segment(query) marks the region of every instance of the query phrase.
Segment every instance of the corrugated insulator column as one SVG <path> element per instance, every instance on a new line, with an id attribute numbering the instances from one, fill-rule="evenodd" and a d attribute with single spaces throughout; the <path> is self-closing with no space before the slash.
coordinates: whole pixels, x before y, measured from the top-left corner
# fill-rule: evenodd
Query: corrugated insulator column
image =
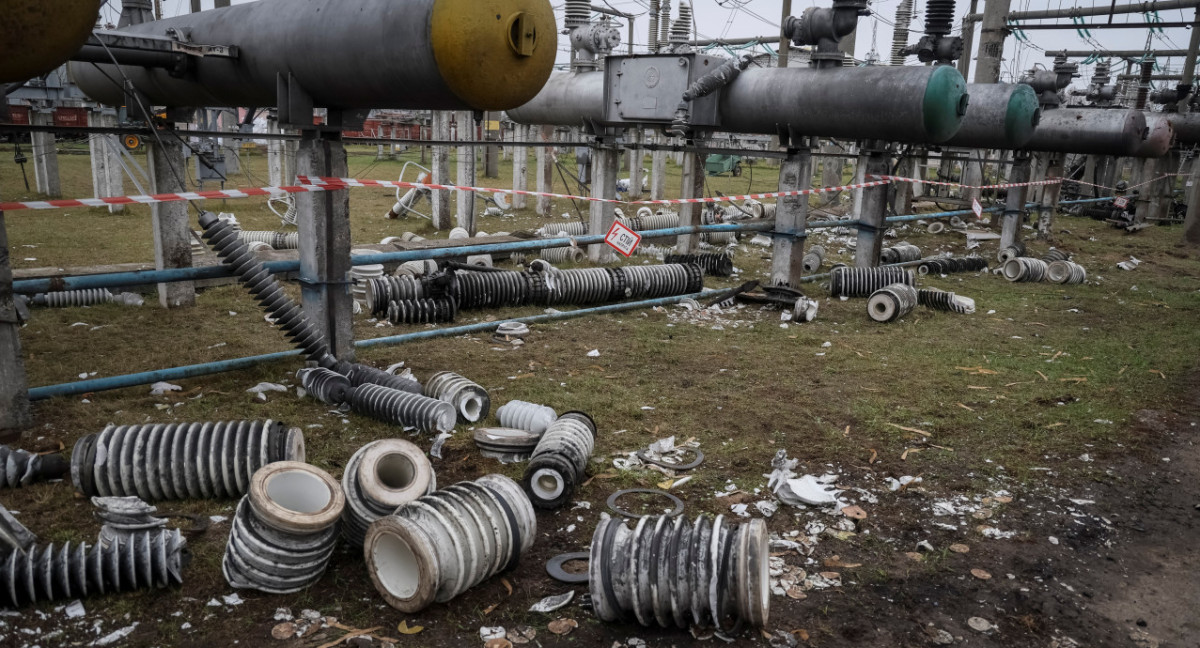
<path id="1" fill-rule="evenodd" d="M 482 386 L 462 376 L 452 372 L 439 372 L 430 377 L 424 388 L 424 395 L 449 403 L 454 407 L 458 414 L 459 420 L 464 423 L 474 423 L 486 418 L 490 411 L 491 403 L 489 394 Z"/>
<path id="2" fill-rule="evenodd" d="M 596 426 L 590 416 L 581 412 L 567 412 L 551 424 L 542 436 L 531 457 L 525 473 L 523 483 L 530 500 L 538 508 L 549 510 L 559 509 L 572 497 L 585 476 L 586 467 L 595 447 Z"/>
<path id="3" fill-rule="evenodd" d="M 915 277 L 912 271 L 896 267 L 854 268 L 840 266 L 834 268 L 831 272 L 830 292 L 833 297 L 867 297 L 879 289 L 892 284 L 901 283 L 911 286 L 915 286 Z"/>
<path id="4" fill-rule="evenodd" d="M 146 501 L 237 497 L 246 493 L 253 474 L 263 466 L 278 461 L 303 461 L 305 457 L 303 431 L 270 420 L 119 426 L 109 425 L 103 432 L 82 437 L 72 451 L 71 478 L 78 490 L 89 496 L 136 496 Z"/>
<path id="5" fill-rule="evenodd" d="M 888 323 L 893 322 L 910 313 L 917 306 L 919 298 L 917 290 L 910 285 L 897 283 L 883 287 L 871 294 L 867 302 L 867 310 L 870 317 L 875 321 Z"/>
<path id="6" fill-rule="evenodd" d="M 705 254 L 667 255 L 663 261 L 667 264 L 679 264 L 694 263 L 700 266 L 707 276 L 728 277 L 733 274 L 734 268 L 732 255 L 724 253 L 703 253 Z"/>
<path id="7" fill-rule="evenodd" d="M 340 363 L 335 369 L 347 377 L 354 388 L 366 384 L 374 384 L 415 394 L 423 394 L 423 389 L 419 382 L 406 375 L 396 375 L 362 364 Z"/>
<path id="8" fill-rule="evenodd" d="M 540 435 L 559 417 L 553 408 L 520 400 L 513 400 L 498 408 L 496 415 L 503 427 L 525 430 Z"/>
<path id="9" fill-rule="evenodd" d="M 318 367 L 297 371 L 297 376 L 300 380 L 303 388 L 313 397 L 329 405 L 338 406 L 344 404 L 353 388 L 348 378 L 332 370 Z"/>
<path id="10" fill-rule="evenodd" d="M 348 401 L 352 411 L 375 419 L 409 428 L 414 428 L 423 433 L 439 433 L 451 431 L 456 424 L 457 416 L 454 406 L 446 402 L 429 398 L 422 395 L 394 389 L 373 384 L 362 384 L 355 388 Z"/>

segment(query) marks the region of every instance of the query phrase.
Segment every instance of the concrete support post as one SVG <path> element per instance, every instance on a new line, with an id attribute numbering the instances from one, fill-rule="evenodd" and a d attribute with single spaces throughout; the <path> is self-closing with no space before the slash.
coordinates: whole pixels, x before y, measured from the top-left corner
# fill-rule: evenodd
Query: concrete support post
<path id="1" fill-rule="evenodd" d="M 1097 179 L 1099 175 L 1097 172 L 1099 161 L 1097 155 L 1087 155 L 1085 159 L 1084 170 L 1082 180 L 1088 183 L 1098 183 Z M 1086 197 L 1098 197 L 1097 188 L 1089 184 L 1080 184 L 1080 195 Z"/>
<path id="2" fill-rule="evenodd" d="M 1047 179 L 1048 164 L 1048 158 L 1051 154 L 1040 152 L 1032 154 L 1030 182 L 1041 182 Z M 1040 203 L 1042 199 L 1043 192 L 1046 185 L 1039 185 L 1030 186 L 1029 197 L 1029 201 Z"/>
<path id="3" fill-rule="evenodd" d="M 681 183 L 681 199 L 703 197 L 705 156 L 699 153 L 686 152 L 684 156 Z M 701 224 L 703 210 L 702 205 L 689 203 L 679 204 L 680 226 L 696 226 Z M 677 254 L 694 254 L 698 252 L 700 237 L 699 233 L 679 235 L 677 242 Z"/>
<path id="4" fill-rule="evenodd" d="M 484 113 L 483 128 L 486 142 L 494 142 L 484 146 L 484 178 L 499 178 L 500 147 L 498 143 L 500 137 L 500 133 L 491 129 L 493 123 L 492 119 L 498 115 L 495 113 Z"/>
<path id="5" fill-rule="evenodd" d="M 156 269 L 183 268 L 192 268 L 191 243 L 192 239 L 187 202 L 169 202 L 151 205 Z M 172 133 L 164 133 L 161 138 L 155 138 L 149 148 L 149 161 L 153 194 L 187 192 L 184 179 L 187 172 L 183 142 Z M 165 309 L 195 306 L 195 291 L 193 282 L 158 283 L 159 302 Z"/>
<path id="6" fill-rule="evenodd" d="M 1191 245 L 1200 245 L 1200 163 L 1193 161 L 1190 174 L 1185 184 L 1185 194 L 1187 205 L 1184 227 L 1184 243 Z"/>
<path id="7" fill-rule="evenodd" d="M 984 151 L 969 151 L 967 158 L 963 163 L 962 184 L 967 185 L 964 189 L 964 197 L 968 202 L 981 199 L 982 190 L 977 188 L 983 184 L 983 166 L 986 160 Z"/>
<path id="8" fill-rule="evenodd" d="M 1009 188 L 1004 212 L 1001 218 L 1001 235 L 1000 248 L 1004 249 L 1011 246 L 1020 239 L 1022 219 L 1029 187 L 1024 186 Z M 1029 152 L 1015 152 L 1010 174 L 1010 182 L 1017 184 L 1028 182 L 1031 171 L 1031 164 Z"/>
<path id="9" fill-rule="evenodd" d="M 513 190 L 519 192 L 528 190 L 528 149 L 521 146 L 511 146 L 510 152 L 513 163 Z M 528 196 L 514 193 L 511 197 L 511 205 L 514 210 L 526 209 L 528 203 Z M 514 138 L 520 142 L 528 141 L 530 126 L 517 124 L 514 130 Z"/>
<path id="10" fill-rule="evenodd" d="M 124 172 L 120 160 L 120 148 L 122 146 L 117 135 L 107 135 L 95 134 L 89 137 L 89 148 L 94 198 L 124 196 Z M 105 111 L 90 111 L 88 115 L 89 127 L 116 127 L 116 116 Z M 124 211 L 124 205 L 108 205 L 109 213 L 119 213 Z"/>
<path id="11" fill-rule="evenodd" d="M 650 186 L 651 200 L 663 200 L 665 195 L 667 151 L 660 149 L 656 149 L 651 154 L 652 164 Z M 668 139 L 659 133 L 655 138 L 658 145 L 663 146 L 667 145 Z"/>
<path id="12" fill-rule="evenodd" d="M 1039 215 L 1037 229 L 1038 237 L 1044 240 L 1051 238 L 1052 234 L 1053 217 L 1057 209 L 1062 185 L 1057 183 L 1042 185 L 1042 190 L 1039 202 Z M 1063 154 L 1049 154 L 1046 164 L 1045 180 L 1051 180 L 1063 178 Z"/>
<path id="13" fill-rule="evenodd" d="M 799 287 L 799 280 L 803 275 L 803 262 L 807 220 L 809 208 L 809 195 L 781 197 L 777 202 L 776 226 L 773 238 L 773 256 L 770 282 L 772 286 Z M 787 157 L 781 164 L 779 183 L 779 192 L 803 191 L 811 188 L 813 172 L 811 149 L 806 147 L 788 151 Z"/>
<path id="14" fill-rule="evenodd" d="M 826 187 L 837 186 L 841 186 L 845 163 L 845 158 L 840 157 L 823 157 L 821 165 L 822 167 L 822 186 Z M 821 149 L 821 153 L 831 155 L 838 155 L 843 152 L 834 142 L 826 140 Z M 834 196 L 826 196 L 827 199 Z"/>
<path id="15" fill-rule="evenodd" d="M 234 138 L 221 138 L 220 147 L 225 158 L 226 166 L 226 175 L 231 178 L 236 175 L 241 173 L 241 140 Z M 237 109 L 220 110 L 220 122 L 221 130 L 225 132 L 238 133 L 241 125 Z"/>
<path id="16" fill-rule="evenodd" d="M 439 231 L 452 229 L 451 191 L 445 190 L 435 190 L 431 192 L 432 210 L 432 222 L 435 229 Z M 432 146 L 432 183 L 437 184 L 452 184 L 449 168 L 450 146 L 442 144 Z M 447 111 L 432 111 L 432 139 L 436 141 L 448 141 L 451 137 L 450 125 L 451 113 Z"/>
<path id="17" fill-rule="evenodd" d="M 1165 220 L 1169 217 L 1172 201 L 1177 184 L 1178 177 L 1174 175 L 1166 175 L 1177 173 L 1182 170 L 1179 149 L 1173 149 L 1167 155 L 1159 159 L 1159 165 L 1158 176 L 1165 176 L 1160 182 L 1155 185 L 1156 193 L 1156 201 L 1152 216 L 1160 222 Z"/>
<path id="18" fill-rule="evenodd" d="M 15 305 L 12 287 L 12 274 L 4 213 L 0 210 L 0 443 L 10 443 L 19 440 L 21 431 L 31 426 L 32 422 L 27 389 L 27 383 L 19 337 L 20 324 Z"/>
<path id="19" fill-rule="evenodd" d="M 476 155 L 475 146 L 457 146 L 457 185 L 462 186 L 474 186 L 476 179 Z M 473 192 L 460 190 L 456 192 L 456 214 L 458 226 L 467 230 L 473 237 L 475 232 L 475 206 L 476 198 Z M 457 140 L 461 142 L 468 142 L 475 140 L 475 125 L 473 113 L 469 111 L 456 112 Z"/>
<path id="20" fill-rule="evenodd" d="M 888 185 L 882 185 L 863 189 L 859 212 L 857 243 L 855 253 L 855 267 L 873 267 L 879 265 L 883 239 L 887 226 L 885 221 L 887 205 Z M 864 156 L 862 175 L 887 175 L 890 164 L 890 158 L 886 150 L 874 149 Z"/>
<path id="21" fill-rule="evenodd" d="M 55 137 L 52 133 L 40 132 L 31 132 L 32 155 L 34 167 L 37 192 L 52 198 L 60 198 L 62 194 Z M 53 126 L 53 114 L 49 109 L 41 110 L 36 108 L 32 111 L 31 118 L 32 124 L 36 126 Z"/>
<path id="22" fill-rule="evenodd" d="M 870 154 L 864 151 L 859 155 L 852 180 L 852 184 L 858 185 L 864 183 Z M 852 215 L 855 220 L 861 220 L 863 215 L 864 188 L 853 189 L 853 194 Z"/>
<path id="23" fill-rule="evenodd" d="M 536 191 L 542 193 L 551 193 L 553 189 L 553 183 L 556 155 L 555 150 L 548 146 L 541 146 L 537 148 L 536 161 Z M 535 205 L 535 210 L 538 215 L 547 217 L 552 216 L 553 206 L 552 198 L 546 196 L 538 196 Z M 538 129 L 539 142 L 553 142 L 555 138 L 554 126 L 543 126 Z"/>
<path id="24" fill-rule="evenodd" d="M 1003 63 L 1004 43 L 1008 35 L 1006 21 L 1012 0 L 985 0 L 984 14 L 981 27 L 977 60 L 974 82 L 988 84 L 999 82 L 1001 67 Z"/>
<path id="25" fill-rule="evenodd" d="M 354 350 L 351 325 L 353 306 L 350 271 L 350 190 L 343 190 L 297 194 L 297 220 L 300 244 L 300 280 L 305 314 L 311 323 L 321 332 L 332 354 L 342 361 L 354 361 Z M 340 133 L 303 130 L 299 147 L 297 165 L 300 175 L 326 177 L 348 177 L 348 168 L 346 152 Z"/>
<path id="26" fill-rule="evenodd" d="M 599 141 L 591 147 L 592 161 L 592 176 L 591 193 L 592 197 L 612 201 L 616 196 L 616 182 L 619 171 L 621 154 L 612 141 Z M 605 235 L 615 220 L 614 208 L 616 204 L 609 202 L 591 202 L 589 206 L 590 217 L 589 234 Z M 593 263 L 608 263 L 614 259 L 614 250 L 606 244 L 601 243 L 588 246 L 588 259 Z"/>
<path id="27" fill-rule="evenodd" d="M 895 191 L 894 210 L 896 214 L 911 214 L 915 189 L 921 185 L 917 183 L 897 182 L 892 185 Z M 905 177 L 920 178 L 920 157 L 911 157 L 900 168 L 900 175 Z"/>
<path id="28" fill-rule="evenodd" d="M 268 139 L 267 147 L 268 180 L 272 186 L 285 186 L 289 183 L 285 180 L 284 145 L 284 140 Z M 267 117 L 267 129 L 269 134 L 278 134 L 282 132 L 276 115 L 272 114 Z"/>
<path id="29" fill-rule="evenodd" d="M 1101 180 L 1097 183 L 1107 187 L 1113 187 L 1119 178 L 1118 175 L 1122 165 L 1121 159 L 1110 156 L 1104 157 L 1104 165 Z M 1097 188 L 1098 196 L 1109 190 Z"/>
<path id="30" fill-rule="evenodd" d="M 640 200 L 642 196 L 642 190 L 644 178 L 643 169 L 645 155 L 641 146 L 645 133 L 639 126 L 629 130 L 630 145 L 628 155 L 629 176 L 630 180 L 628 199 L 633 200 Z"/>

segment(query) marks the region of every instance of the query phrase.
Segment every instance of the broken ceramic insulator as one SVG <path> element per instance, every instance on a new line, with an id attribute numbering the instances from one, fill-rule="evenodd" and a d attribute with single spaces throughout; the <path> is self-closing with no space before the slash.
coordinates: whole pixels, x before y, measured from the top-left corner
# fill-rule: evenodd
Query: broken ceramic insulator
<path id="1" fill-rule="evenodd" d="M 235 497 L 246 493 L 252 474 L 263 466 L 276 461 L 302 461 L 305 456 L 302 430 L 269 420 L 119 426 L 109 425 L 102 433 L 84 436 L 72 450 L 71 476 L 76 488 L 88 496 L 136 496 L 146 501 Z"/>
<path id="2" fill-rule="evenodd" d="M 518 400 L 513 400 L 498 408 L 496 415 L 502 427 L 521 429 L 541 435 L 558 416 L 556 412 L 551 407 Z"/>
<path id="3" fill-rule="evenodd" d="M 432 465 L 421 449 L 411 442 L 398 439 L 374 441 L 362 447 L 353 455 L 346 467 L 342 480 L 342 485 L 347 502 L 343 515 L 343 536 L 356 547 L 362 546 L 368 526 L 377 519 L 391 514 L 400 506 L 436 490 L 436 479 Z"/>
<path id="4" fill-rule="evenodd" d="M 915 286 L 915 277 L 912 271 L 897 267 L 851 268 L 844 266 L 831 269 L 830 294 L 834 297 L 867 297 L 883 287 L 898 283 L 910 286 Z"/>
<path id="5" fill-rule="evenodd" d="M 923 275 L 932 274 L 947 274 L 961 272 L 975 272 L 987 270 L 988 264 L 986 260 L 977 256 L 968 256 L 926 260 L 918 268 L 918 274 Z"/>
<path id="6" fill-rule="evenodd" d="M 457 416 L 454 406 L 449 403 L 420 395 L 372 384 L 364 384 L 355 388 L 347 401 L 352 411 L 375 419 L 409 428 L 414 428 L 423 433 L 439 433 L 451 431 L 456 424 Z"/>
<path id="7" fill-rule="evenodd" d="M 867 302 L 867 312 L 874 321 L 886 323 L 894 322 L 908 314 L 917 306 L 919 297 L 916 289 L 910 285 L 900 284 L 893 284 L 884 287 L 872 293 Z"/>
<path id="8" fill-rule="evenodd" d="M 478 480 L 460 483 L 422 497 L 397 509 L 394 514 L 375 521 L 368 530 L 364 550 L 371 581 L 389 605 L 404 612 L 415 613 L 435 602 L 446 602 L 496 574 L 514 567 L 522 554 L 531 547 L 536 531 L 536 523 L 533 510 L 518 484 L 501 475 L 489 475 Z"/>
<path id="9" fill-rule="evenodd" d="M 476 383 L 452 372 L 438 372 L 428 380 L 424 388 L 424 395 L 449 403 L 456 409 L 460 422 L 469 423 L 477 422 L 489 415 L 491 404 L 490 397 L 485 389 Z"/>
<path id="10" fill-rule="evenodd" d="M 1046 271 L 1046 279 L 1051 282 L 1059 284 L 1070 285 L 1077 285 L 1085 282 L 1087 275 L 1086 269 L 1082 266 L 1069 260 L 1056 260 L 1048 264 Z"/>
<path id="11" fill-rule="evenodd" d="M 768 546 L 766 524 L 758 518 L 742 524 L 729 523 L 722 515 L 713 520 L 703 515 L 690 524 L 684 517 L 656 516 L 641 517 L 632 530 L 622 521 L 603 513 L 592 539 L 589 567 L 590 591 L 595 612 L 602 621 L 615 622 L 635 617 L 641 625 L 686 628 L 709 625 L 727 631 L 743 623 L 753 627 L 764 627 L 769 617 Z"/>
<path id="12" fill-rule="evenodd" d="M 906 243 L 902 243 L 895 246 L 882 249 L 880 257 L 881 263 L 885 264 L 902 263 L 916 261 L 921 258 L 921 250 L 916 246 Z"/>
<path id="13" fill-rule="evenodd" d="M 334 369 L 348 378 L 353 387 L 358 387 L 364 384 L 374 384 L 402 391 L 418 394 L 423 394 L 422 386 L 407 370 L 401 374 L 397 375 L 365 365 L 359 364 L 339 363 Z"/>
<path id="14" fill-rule="evenodd" d="M 297 376 L 300 380 L 303 388 L 315 398 L 329 405 L 338 406 L 346 402 L 353 388 L 348 378 L 332 370 L 323 368 L 311 368 L 297 371 Z"/>
<path id="15" fill-rule="evenodd" d="M 29 452 L 0 445 L 0 488 L 19 488 L 41 480 L 60 479 L 69 469 L 69 465 L 61 454 L 38 455 Z"/>
<path id="16" fill-rule="evenodd" d="M 1048 264 L 1042 260 L 1029 257 L 1015 257 L 1004 263 L 1002 270 L 1004 277 L 1011 282 L 1041 282 L 1046 276 Z"/>
<path id="17" fill-rule="evenodd" d="M 822 246 L 814 245 L 809 250 L 803 257 L 803 268 L 805 272 L 812 273 L 819 269 L 824 262 L 826 254 L 825 250 Z"/>
<path id="18" fill-rule="evenodd" d="M 587 414 L 580 412 L 567 412 L 549 425 L 532 454 L 524 476 L 524 487 L 533 505 L 541 509 L 552 510 L 558 509 L 568 501 L 584 478 L 586 466 L 594 450 L 596 430 L 595 423 Z"/>
<path id="19" fill-rule="evenodd" d="M 1048 264 L 1058 261 L 1070 261 L 1070 254 L 1058 248 L 1052 248 L 1039 258 Z"/>
<path id="20" fill-rule="evenodd" d="M 181 573 L 190 556 L 185 552 L 186 542 L 178 530 L 159 530 L 132 533 L 107 546 L 68 543 L 30 546 L 26 551 L 12 551 L 0 561 L 0 607 L 17 608 L 40 602 L 78 599 L 83 597 L 173 586 L 182 583 Z"/>
<path id="21" fill-rule="evenodd" d="M 454 298 L 445 298 L 390 301 L 387 308 L 387 319 L 393 324 L 420 324 L 452 322 L 457 318 L 458 306 Z"/>
<path id="22" fill-rule="evenodd" d="M 998 259 L 1001 264 L 1005 264 L 1012 259 L 1024 256 L 1026 253 L 1026 247 L 1023 241 L 1015 241 L 1011 246 L 1003 248 L 998 252 Z"/>
<path id="23" fill-rule="evenodd" d="M 918 293 L 918 303 L 922 306 L 938 310 L 963 314 L 973 314 L 975 310 L 975 301 L 970 298 L 959 296 L 954 293 L 935 289 L 920 289 Z"/>
<path id="24" fill-rule="evenodd" d="M 263 467 L 254 474 L 248 495 L 242 498 L 235 514 L 222 564 L 224 576 L 230 586 L 280 594 L 296 592 L 317 582 L 324 573 L 340 534 L 339 521 L 345 507 L 345 497 L 339 484 L 326 472 L 307 464 L 296 462 L 279 462 Z"/>
<path id="25" fill-rule="evenodd" d="M 667 264 L 656 266 L 630 266 L 614 268 L 624 279 L 627 296 L 632 299 L 653 299 L 662 297 L 697 293 L 703 290 L 703 270 L 697 264 Z"/>
<path id="26" fill-rule="evenodd" d="M 683 254 L 667 255 L 663 261 L 667 264 L 694 263 L 699 265 L 707 276 L 727 277 L 732 276 L 734 269 L 733 260 L 731 254 L 723 253 Z"/>
<path id="27" fill-rule="evenodd" d="M 167 523 L 167 519 L 154 516 L 157 508 L 136 497 L 91 497 L 92 504 L 98 509 L 93 513 L 102 523 L 98 542 L 106 546 L 115 542 L 122 542 L 131 535 L 136 533 L 163 529 Z"/>

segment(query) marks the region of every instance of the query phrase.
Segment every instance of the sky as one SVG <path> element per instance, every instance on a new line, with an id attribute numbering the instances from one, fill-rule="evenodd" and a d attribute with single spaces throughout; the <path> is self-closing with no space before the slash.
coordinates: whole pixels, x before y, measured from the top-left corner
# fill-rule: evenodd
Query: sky
<path id="1" fill-rule="evenodd" d="M 1007 80 L 1036 64 L 1048 64 L 1050 60 L 1043 51 L 1064 50 L 1144 49 L 1149 38 L 1154 49 L 1187 49 L 1191 30 L 1184 28 L 1167 28 L 1160 34 L 1148 34 L 1144 28 L 1093 30 L 1089 36 L 1072 30 L 1033 30 L 1026 32 L 1027 44 L 1010 35 L 1005 45 L 1005 61 L 1001 80 Z M 760 36 L 775 36 L 779 33 L 782 3 L 778 0 L 692 0 L 699 38 L 736 38 Z M 860 19 L 856 43 L 856 58 L 865 59 L 873 47 L 884 60 L 888 60 L 893 37 L 895 12 L 900 0 L 877 0 L 871 3 L 873 16 Z M 648 0 L 592 0 L 595 5 L 607 5 L 622 12 L 635 14 L 635 50 L 644 49 L 648 38 Z M 1110 5 L 1112 0 L 1011 0 L 1012 11 L 1067 8 L 1073 6 Z M 1171 10 L 1162 12 L 1159 17 L 1166 22 L 1191 21 L 1194 17 L 1194 10 Z M 162 0 L 165 14 L 175 15 L 189 11 L 190 0 Z M 923 29 L 923 0 L 916 0 L 918 13 L 910 29 L 909 42 L 916 42 Z M 808 6 L 829 6 L 829 0 L 793 0 L 793 14 L 798 15 Z M 955 34 L 961 30 L 961 17 L 969 11 L 969 0 L 958 0 Z M 109 0 L 103 14 L 114 23 L 119 0 Z M 1160 66 L 1176 71 L 1182 66 L 1182 58 L 1158 60 Z M 1114 21 L 1145 22 L 1141 13 L 1115 17 Z M 562 0 L 551 0 L 561 24 Z M 1086 82 L 1092 66 L 1080 66 Z M 212 0 L 201 0 L 205 9 L 212 8 Z M 1117 0 L 1117 4 L 1129 4 L 1134 0 Z M 979 0 L 979 11 L 983 10 L 986 0 Z M 670 0 L 676 11 L 680 0 Z M 565 40 L 560 39 L 560 49 L 565 49 Z M 232 0 L 236 4 L 254 0 Z M 917 64 L 915 58 L 910 57 L 909 64 Z"/>

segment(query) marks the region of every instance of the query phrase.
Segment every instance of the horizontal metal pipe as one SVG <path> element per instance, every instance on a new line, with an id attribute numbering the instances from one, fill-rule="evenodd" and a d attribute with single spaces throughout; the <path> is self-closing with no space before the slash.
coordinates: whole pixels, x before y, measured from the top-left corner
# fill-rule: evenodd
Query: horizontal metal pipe
<path id="1" fill-rule="evenodd" d="M 1111 29 L 1187 28 L 1192 26 L 1192 21 L 1171 21 L 1169 22 L 1126 22 L 1104 23 L 1075 23 L 1071 24 L 1049 23 L 1029 23 L 1011 24 L 1007 28 L 1023 30 L 1048 30 Z"/>
<path id="2" fill-rule="evenodd" d="M 233 276 L 233 272 L 224 264 L 206 267 L 154 270 L 21 280 L 13 282 L 13 292 L 21 294 L 32 294 L 57 291 L 124 287 L 219 278 Z M 533 239 L 526 241 L 498 243 L 357 255 L 350 259 L 354 266 L 390 263 L 400 263 L 417 260 L 456 258 L 466 256 L 510 252 L 527 252 L 550 248 L 588 245 L 604 242 L 604 235 L 588 235 L 572 238 Z M 736 223 L 679 227 L 641 232 L 644 238 L 676 236 L 701 232 L 769 231 L 774 229 L 773 221 L 750 223 Z M 299 260 L 265 262 L 264 266 L 273 274 L 299 272 L 300 264 Z"/>
<path id="3" fill-rule="evenodd" d="M 1187 50 L 1178 49 L 1176 50 L 1155 50 L 1148 52 L 1144 50 L 1105 50 L 1101 52 L 1094 50 L 1066 50 L 1065 55 L 1070 58 L 1079 57 L 1086 57 L 1096 54 L 1106 57 L 1125 58 L 1140 58 L 1144 56 L 1167 57 L 1181 57 L 1189 55 Z M 1064 50 L 1048 51 L 1045 54 L 1047 58 L 1053 58 L 1064 53 Z"/>
<path id="4" fill-rule="evenodd" d="M 118 376 L 107 377 L 32 388 L 29 392 L 29 399 L 34 401 L 151 384 L 161 381 L 178 380 L 245 369 L 263 364 L 300 356 L 301 350 L 289 351 Z M 704 300 L 715 299 L 732 293 L 734 289 L 720 289 L 692 294 L 608 305 L 534 316 L 422 331 L 407 334 L 357 341 L 354 346 L 361 348 L 395 345 L 423 340 L 492 331 L 505 322 L 539 323 L 672 304 L 688 299 Z"/>
<path id="5" fill-rule="evenodd" d="M 1102 3 L 1092 6 L 1081 6 L 1077 5 L 1064 9 L 1021 11 L 1007 13 L 1008 21 L 1015 21 L 1033 19 L 1064 18 L 1091 16 L 1101 16 L 1150 12 L 1193 7 L 1200 6 L 1200 0 L 1153 0 L 1134 4 L 1106 5 Z M 982 14 L 968 14 L 964 19 L 973 20 L 982 20 Z"/>

